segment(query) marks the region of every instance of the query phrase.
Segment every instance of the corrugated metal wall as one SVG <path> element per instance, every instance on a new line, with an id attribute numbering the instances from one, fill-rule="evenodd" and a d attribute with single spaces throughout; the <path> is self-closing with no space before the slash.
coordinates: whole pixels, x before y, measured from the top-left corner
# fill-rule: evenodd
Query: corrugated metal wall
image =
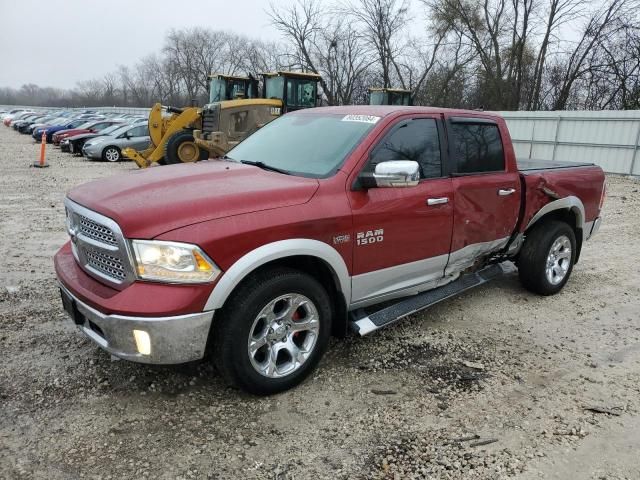
<path id="1" fill-rule="evenodd" d="M 640 111 L 557 111 L 555 112 L 496 112 L 504 117 L 507 122 L 517 156 L 521 158 L 530 158 L 548 160 L 557 160 L 594 163 L 602 167 L 606 172 L 613 173 L 640 175 Z"/>

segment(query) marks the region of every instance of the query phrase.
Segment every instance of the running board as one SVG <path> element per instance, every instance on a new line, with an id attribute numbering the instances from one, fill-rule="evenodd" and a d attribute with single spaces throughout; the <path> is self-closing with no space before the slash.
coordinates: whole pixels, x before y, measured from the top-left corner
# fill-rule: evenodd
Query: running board
<path id="1" fill-rule="evenodd" d="M 465 291 L 483 284 L 501 275 L 504 271 L 500 264 L 494 264 L 476 272 L 461 275 L 457 280 L 440 287 L 403 299 L 374 312 L 368 314 L 363 308 L 351 312 L 350 328 L 362 336 L 389 325 L 411 314 L 418 312 L 444 300 L 459 294 Z"/>

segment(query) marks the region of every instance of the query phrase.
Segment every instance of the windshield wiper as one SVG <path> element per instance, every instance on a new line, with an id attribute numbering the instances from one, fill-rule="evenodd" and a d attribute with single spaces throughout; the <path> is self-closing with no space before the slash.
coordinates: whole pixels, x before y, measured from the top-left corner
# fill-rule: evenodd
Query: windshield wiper
<path id="1" fill-rule="evenodd" d="M 288 175 L 290 175 L 289 171 L 268 165 L 263 162 L 260 161 L 256 161 L 240 160 L 240 163 L 255 166 L 261 168 L 265 170 L 272 171 Z"/>

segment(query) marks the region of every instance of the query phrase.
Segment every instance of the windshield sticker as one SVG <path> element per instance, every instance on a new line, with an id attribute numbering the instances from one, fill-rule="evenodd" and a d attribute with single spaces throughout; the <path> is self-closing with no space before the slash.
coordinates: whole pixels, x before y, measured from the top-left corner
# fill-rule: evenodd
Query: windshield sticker
<path id="1" fill-rule="evenodd" d="M 378 122 L 381 117 L 369 115 L 361 115 L 351 114 L 346 116 L 342 118 L 342 121 L 358 122 L 374 124 Z"/>

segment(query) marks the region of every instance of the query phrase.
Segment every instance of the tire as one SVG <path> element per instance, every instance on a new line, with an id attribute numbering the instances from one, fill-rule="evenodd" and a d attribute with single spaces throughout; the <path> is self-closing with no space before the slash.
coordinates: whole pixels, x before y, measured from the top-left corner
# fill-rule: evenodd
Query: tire
<path id="1" fill-rule="evenodd" d="M 113 162 L 118 162 L 122 157 L 121 152 L 119 148 L 114 146 L 108 146 L 103 149 L 102 155 L 102 159 L 106 161 Z"/>
<path id="2" fill-rule="evenodd" d="M 182 130 L 175 133 L 165 142 L 164 157 L 166 165 L 184 163 L 188 163 L 208 159 L 208 152 L 200 147 L 195 143 L 192 131 L 188 130 Z"/>
<path id="3" fill-rule="evenodd" d="M 565 222 L 553 220 L 543 222 L 533 228 L 526 238 L 518 259 L 519 278 L 525 288 L 535 293 L 546 296 L 558 293 L 564 286 L 571 275 L 575 260 L 576 250 L 576 241 L 573 229 Z"/>
<path id="4" fill-rule="evenodd" d="M 227 301 L 216 320 L 211 343 L 211 356 L 218 370 L 227 382 L 250 393 L 258 395 L 269 395 L 289 389 L 303 381 L 315 368 L 327 347 L 331 329 L 332 313 L 329 296 L 321 284 L 311 276 L 290 268 L 275 268 L 256 273 L 241 284 Z M 290 329 L 297 324 L 300 330 L 295 332 Z M 271 315 L 273 319 L 270 325 L 266 315 Z M 293 311 L 291 305 L 301 305 Z M 297 352 L 297 362 L 292 354 Z M 253 343 L 255 350 L 250 349 Z"/>

